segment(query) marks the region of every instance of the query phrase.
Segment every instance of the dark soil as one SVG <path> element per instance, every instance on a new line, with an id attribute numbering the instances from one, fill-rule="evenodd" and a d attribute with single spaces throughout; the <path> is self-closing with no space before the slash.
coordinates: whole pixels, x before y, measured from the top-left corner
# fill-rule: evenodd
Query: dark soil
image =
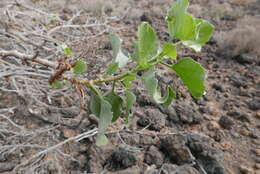
<path id="1" fill-rule="evenodd" d="M 167 69 L 163 68 L 156 74 L 161 84 L 173 86 L 177 92 L 177 99 L 167 108 L 159 106 L 149 98 L 140 83 L 136 82 L 134 92 L 137 98 L 130 125 L 125 129 L 121 119 L 108 129 L 109 144 L 98 148 L 93 137 L 61 146 L 58 151 L 51 152 L 40 157 L 35 163 L 31 173 L 44 173 L 52 174 L 56 173 L 71 174 L 96 173 L 121 174 L 240 174 L 260 174 L 260 69 L 259 65 L 260 55 L 255 51 L 241 51 L 241 54 L 233 56 L 226 50 L 219 52 L 222 48 L 216 33 L 211 41 L 207 43 L 200 53 L 195 53 L 188 49 L 182 47 L 179 52 L 179 59 L 183 56 L 189 56 L 201 63 L 208 71 L 206 95 L 197 100 L 193 99 L 175 75 Z M 29 132 L 36 132 L 43 128 L 42 133 L 24 135 L 14 134 L 7 135 L 4 131 L 9 122 L 0 116 L 0 173 L 7 174 L 14 172 L 15 167 L 30 158 L 43 148 L 32 147 L 20 148 L 9 151 L 1 150 L 1 146 L 20 144 L 31 144 L 49 147 L 67 139 L 89 130 L 96 126 L 97 119 L 93 116 L 85 115 L 81 118 L 77 117 L 77 113 L 79 104 L 78 99 L 71 103 L 65 97 L 61 100 L 54 101 L 54 107 L 70 106 L 67 110 L 48 108 L 44 105 L 40 106 L 42 112 L 31 112 L 34 105 L 38 107 L 34 102 L 30 102 L 30 93 L 24 96 L 8 91 L 0 90 L 0 109 L 15 107 L 9 118 Z M 110 0 L 103 4 L 106 16 L 115 16 L 119 18 L 112 25 L 117 28 L 124 27 L 116 32 L 124 39 L 123 48 L 127 52 L 132 50 L 132 43 L 135 39 L 137 26 L 143 21 L 149 22 L 156 30 L 161 41 L 168 40 L 164 18 L 167 10 L 173 1 L 164 0 L 160 1 L 152 0 L 126 1 Z M 239 21 L 246 16 L 259 19 L 260 11 L 260 1 L 234 0 L 230 1 L 226 0 L 191 0 L 191 6 L 189 10 L 194 16 L 205 18 L 213 23 L 216 27 L 215 33 L 231 31 L 239 25 Z M 83 40 L 76 42 L 71 42 L 72 51 L 76 51 L 78 56 L 88 57 L 89 65 L 88 78 L 93 78 L 100 72 L 111 58 L 111 46 L 108 41 L 108 36 L 105 32 L 103 35 L 93 38 L 89 38 L 82 36 Z M 64 0 L 60 0 L 52 6 L 51 10 L 66 18 L 71 18 L 71 14 L 77 9 L 86 10 L 86 5 L 81 5 L 73 1 L 61 6 L 58 2 Z M 96 1 L 100 5 L 92 6 L 88 13 L 102 19 L 99 9 L 103 1 Z M 40 7 L 43 2 L 35 0 L 35 7 Z M 4 0 L 0 0 L 0 8 L 6 5 Z M 0 49 L 8 47 L 4 43 L 0 43 Z M 0 76 L 0 87 L 5 79 Z M 21 173 L 29 173 L 30 170 L 21 170 Z M 14 128 L 12 132 L 19 132 L 19 128 Z M 13 90 L 15 86 L 7 86 L 8 89 Z M 49 98 L 43 98 L 42 101 L 46 102 Z M 47 85 L 48 79 L 44 79 Z M 43 131 L 53 127 L 46 132 Z M 90 6 L 96 3 L 91 2 Z M 85 18 L 74 23 L 78 23 Z M 36 164 L 40 164 L 37 169 Z M 81 3 L 89 3 L 85 1 Z"/>

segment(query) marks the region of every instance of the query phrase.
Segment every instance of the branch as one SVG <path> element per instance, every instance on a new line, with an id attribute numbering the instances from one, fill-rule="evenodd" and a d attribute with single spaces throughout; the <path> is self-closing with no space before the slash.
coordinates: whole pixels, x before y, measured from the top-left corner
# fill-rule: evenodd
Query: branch
<path id="1" fill-rule="evenodd" d="M 11 56 L 19 58 L 25 60 L 27 60 L 38 63 L 45 66 L 55 69 L 58 67 L 58 62 L 50 61 L 46 60 L 42 58 L 38 58 L 37 55 L 35 58 L 35 55 L 29 55 L 21 53 L 15 50 L 5 51 L 7 50 L 0 50 L 0 56 L 3 57 Z"/>
<path id="2" fill-rule="evenodd" d="M 48 153 L 58 149 L 59 147 L 72 141 L 81 141 L 83 139 L 91 137 L 97 134 L 98 133 L 98 129 L 96 128 L 93 129 L 87 132 L 85 132 L 76 136 L 69 138 L 64 141 L 50 147 L 49 147 L 46 149 L 37 153 L 31 157 L 31 158 L 27 160 L 15 167 L 13 171 L 17 171 L 20 167 L 27 165 L 27 164 L 31 162 L 30 161 L 34 160 L 39 157 L 43 155 L 46 155 Z"/>

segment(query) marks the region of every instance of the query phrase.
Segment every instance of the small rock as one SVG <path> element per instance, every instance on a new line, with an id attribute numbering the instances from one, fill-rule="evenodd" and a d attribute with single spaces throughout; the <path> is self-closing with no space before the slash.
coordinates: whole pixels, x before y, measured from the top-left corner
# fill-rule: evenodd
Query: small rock
<path id="1" fill-rule="evenodd" d="M 230 130 L 234 124 L 234 123 L 230 118 L 226 116 L 222 116 L 219 121 L 219 124 L 224 128 Z"/>
<path id="2" fill-rule="evenodd" d="M 260 157 L 255 157 L 254 159 L 256 163 L 260 163 Z"/>
<path id="3" fill-rule="evenodd" d="M 212 88 L 215 88 L 213 89 L 217 90 L 221 92 L 224 92 L 224 89 L 221 84 L 213 83 Z"/>
<path id="4" fill-rule="evenodd" d="M 174 135 L 170 135 L 161 138 L 162 143 L 162 148 L 165 153 L 165 155 L 168 155 L 173 162 L 179 164 L 191 163 L 195 159 L 191 153 L 189 148 L 186 145 L 187 139 L 185 136 L 178 134 Z"/>
<path id="5" fill-rule="evenodd" d="M 197 124 L 201 122 L 202 120 L 202 115 L 195 110 L 189 105 L 185 104 L 177 104 L 175 107 L 176 112 L 178 115 L 180 119 L 183 123 L 193 124 Z"/>
<path id="6" fill-rule="evenodd" d="M 224 168 L 223 165 L 223 152 L 213 148 L 209 141 L 210 141 L 208 137 L 203 136 L 196 134 L 189 134 L 188 137 L 188 146 L 195 157 L 197 162 L 203 167 L 208 174 L 224 174 L 226 173 Z"/>
<path id="7" fill-rule="evenodd" d="M 201 106 L 203 107 L 199 107 L 199 109 L 198 109 L 200 113 L 205 114 L 206 113 L 210 113 L 208 114 L 212 113 L 209 106 Z"/>
<path id="8" fill-rule="evenodd" d="M 145 145 L 151 145 L 158 144 L 159 138 L 157 136 L 149 135 L 140 135 L 140 141 L 139 139 L 140 143 L 140 144 Z"/>
<path id="9" fill-rule="evenodd" d="M 233 118 L 238 120 L 242 122 L 246 122 L 250 123 L 251 122 L 250 117 L 250 115 L 246 113 L 243 113 L 235 111 L 230 111 L 226 113 L 228 114 L 226 115 L 233 117 Z"/>
<path id="10" fill-rule="evenodd" d="M 256 111 L 260 109 L 260 99 L 252 99 L 252 100 L 248 102 L 248 105 L 249 109 L 254 110 L 252 111 Z"/>
<path id="11" fill-rule="evenodd" d="M 260 163 L 256 163 L 255 166 L 256 169 L 260 169 Z"/>
<path id="12" fill-rule="evenodd" d="M 110 41 L 104 41 L 103 45 L 104 43 L 103 48 L 103 49 L 108 50 L 112 50 L 112 45 Z"/>
<path id="13" fill-rule="evenodd" d="M 241 165 L 239 168 L 240 172 L 243 174 L 254 174 L 254 170 L 246 166 Z"/>
<path id="14" fill-rule="evenodd" d="M 127 133 L 122 133 L 121 135 L 126 144 L 130 144 L 134 146 L 136 146 L 140 144 L 140 135 L 132 133 L 131 134 Z"/>
<path id="15" fill-rule="evenodd" d="M 76 131 L 72 129 L 64 128 L 62 131 L 65 138 L 68 138 L 73 137 L 77 135 L 77 132 Z"/>
<path id="16" fill-rule="evenodd" d="M 220 126 L 219 125 L 216 121 L 210 121 L 207 126 L 208 129 L 212 131 L 219 130 Z"/>
<path id="17" fill-rule="evenodd" d="M 150 165 L 154 164 L 158 167 L 159 167 L 163 164 L 164 160 L 164 156 L 162 152 L 161 151 L 160 152 L 158 148 L 154 146 L 150 146 L 149 150 L 146 152 L 145 157 L 145 162 Z"/>
<path id="18" fill-rule="evenodd" d="M 259 119 L 260 119 L 260 111 L 257 111 L 255 117 Z"/>
<path id="19" fill-rule="evenodd" d="M 146 117 L 145 116 L 141 116 L 139 120 L 138 118 L 137 124 L 142 127 L 145 127 L 149 125 L 150 124 L 150 120 Z"/>
<path id="20" fill-rule="evenodd" d="M 8 162 L 2 162 L 4 163 L 0 163 L 0 170 L 1 174 L 3 172 L 11 171 L 16 165 L 16 163 Z"/>
<path id="21" fill-rule="evenodd" d="M 260 149 L 252 149 L 252 153 L 253 151 L 256 155 L 256 156 L 260 157 Z"/>
<path id="22" fill-rule="evenodd" d="M 254 62 L 257 63 L 258 59 L 256 55 L 245 53 L 243 54 L 242 54 L 238 56 L 235 58 L 238 63 L 243 64 L 253 64 Z"/>
<path id="23" fill-rule="evenodd" d="M 150 124 L 149 129 L 152 130 L 160 131 L 164 126 L 165 128 L 166 120 L 166 115 L 160 112 L 160 110 L 152 108 L 147 108 L 145 111 L 145 116 L 142 116 L 137 122 L 137 124 L 144 127 Z"/>
<path id="24" fill-rule="evenodd" d="M 246 128 L 241 128 L 241 130 L 239 131 L 241 135 L 248 136 L 252 133 Z"/>
<path id="25" fill-rule="evenodd" d="M 115 170 L 122 169 L 120 170 L 125 169 L 132 166 L 136 164 L 137 159 L 136 155 L 132 152 L 126 150 L 122 148 L 118 148 L 120 149 L 115 150 L 112 154 L 110 158 L 110 160 L 108 160 L 110 165 L 109 166 L 110 169 Z"/>
<path id="26" fill-rule="evenodd" d="M 250 117 L 250 115 L 244 113 L 242 114 L 238 117 L 238 120 L 243 121 L 241 122 L 246 122 L 250 123 L 251 122 Z"/>
<path id="27" fill-rule="evenodd" d="M 145 14 L 144 12 L 140 18 L 141 21 L 147 22 L 151 24 L 152 24 L 152 22 L 151 18 L 150 18 L 148 13 L 145 12 Z"/>
<path id="28" fill-rule="evenodd" d="M 175 109 L 173 109 L 175 108 L 171 106 L 167 108 L 166 111 L 167 114 L 169 119 L 170 120 L 175 123 L 178 123 L 180 119 L 179 120 L 178 114 L 177 114 Z"/>
<path id="29" fill-rule="evenodd" d="M 241 87 L 246 88 L 248 87 L 247 80 L 244 78 L 240 76 L 236 75 L 235 75 L 230 78 L 230 79 L 233 86 L 239 88 Z"/>

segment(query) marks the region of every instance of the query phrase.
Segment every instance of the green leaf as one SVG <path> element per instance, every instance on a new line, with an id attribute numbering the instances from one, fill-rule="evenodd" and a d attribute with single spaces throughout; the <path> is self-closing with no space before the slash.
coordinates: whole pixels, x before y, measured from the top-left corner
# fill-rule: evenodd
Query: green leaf
<path id="1" fill-rule="evenodd" d="M 189 4 L 188 0 L 178 0 L 171 8 L 168 12 L 168 17 L 167 15 L 166 20 L 168 24 L 168 28 L 170 35 L 172 39 L 187 40 L 194 36 L 195 32 L 195 22 L 192 16 L 186 12 L 187 8 Z"/>
<path id="2" fill-rule="evenodd" d="M 75 66 L 73 68 L 73 73 L 77 75 L 81 74 L 85 72 L 86 72 L 87 68 L 87 67 L 86 63 L 80 60 L 77 60 Z"/>
<path id="3" fill-rule="evenodd" d="M 115 122 L 119 117 L 121 113 L 121 110 L 123 102 L 122 98 L 118 95 L 113 92 L 110 92 L 109 94 L 105 96 L 105 98 L 112 106 L 113 117 L 112 122 Z"/>
<path id="4" fill-rule="evenodd" d="M 67 47 L 67 48 L 64 49 L 64 53 L 68 56 L 72 55 L 71 54 L 71 49 Z"/>
<path id="5" fill-rule="evenodd" d="M 131 56 L 132 59 L 138 62 L 140 58 L 139 53 L 138 42 L 135 42 L 134 45 L 134 51 Z"/>
<path id="6" fill-rule="evenodd" d="M 172 39 L 187 40 L 193 37 L 195 33 L 195 23 L 193 18 L 190 14 L 186 13 L 182 13 L 184 14 L 178 14 L 178 16 L 168 16 L 167 18 L 168 28 L 170 35 Z"/>
<path id="7" fill-rule="evenodd" d="M 142 79 L 144 85 L 147 90 L 148 94 L 159 104 L 169 105 L 174 97 L 175 97 L 175 93 L 172 88 L 168 87 L 167 86 L 166 94 L 163 96 L 162 97 L 161 91 L 158 86 L 158 81 L 155 77 L 155 69 L 156 68 L 152 67 L 147 72 L 143 74 Z"/>
<path id="8" fill-rule="evenodd" d="M 129 59 L 126 55 L 124 55 L 121 49 L 121 42 L 122 42 L 119 36 L 114 33 L 113 33 L 110 35 L 111 41 L 113 52 L 113 56 L 115 60 L 113 61 L 118 62 L 118 67 L 121 68 L 123 67 L 128 63 Z"/>
<path id="9" fill-rule="evenodd" d="M 176 94 L 172 88 L 168 86 L 166 92 L 167 93 L 163 96 L 161 96 L 161 93 L 159 89 L 157 91 L 154 96 L 155 101 L 159 104 L 164 104 L 162 105 L 168 106 L 170 105 L 174 97 L 175 98 L 176 98 Z"/>
<path id="10" fill-rule="evenodd" d="M 98 133 L 97 136 L 96 141 L 96 145 L 99 146 L 103 146 L 109 143 L 109 141 L 104 133 Z"/>
<path id="11" fill-rule="evenodd" d="M 71 49 L 64 43 L 63 45 L 62 43 L 62 48 L 64 52 L 64 53 L 66 56 L 70 56 L 71 54 Z"/>
<path id="12" fill-rule="evenodd" d="M 125 105 L 126 103 L 125 114 L 126 119 L 125 121 L 126 125 L 128 123 L 129 117 L 131 110 L 131 109 L 136 101 L 136 96 L 132 92 L 127 90 L 125 93 L 125 98 L 126 96 L 125 103 L 126 101 Z"/>
<path id="13" fill-rule="evenodd" d="M 165 43 L 163 46 L 163 48 L 161 54 L 162 56 L 166 56 L 172 59 L 176 59 L 177 57 L 177 50 L 176 46 L 171 43 Z"/>
<path id="14" fill-rule="evenodd" d="M 112 46 L 113 53 L 113 57 L 116 58 L 121 48 L 121 41 L 120 37 L 116 34 L 115 33 L 111 33 L 110 36 L 110 38 Z"/>
<path id="15" fill-rule="evenodd" d="M 129 57 L 128 57 L 121 52 L 123 51 L 120 50 L 115 60 L 115 62 L 119 62 L 118 63 L 119 68 L 121 68 L 125 66 L 128 62 L 130 60 Z"/>
<path id="16" fill-rule="evenodd" d="M 172 68 L 182 80 L 187 87 L 192 96 L 197 99 L 203 95 L 205 90 L 205 86 L 204 84 L 206 76 L 206 73 L 203 67 L 198 63 L 192 59 L 190 58 L 183 58 L 174 65 L 173 64 Z"/>
<path id="17" fill-rule="evenodd" d="M 116 73 L 119 67 L 119 63 L 114 61 L 113 62 L 109 64 L 107 70 L 106 69 L 106 74 L 109 75 Z"/>
<path id="18" fill-rule="evenodd" d="M 107 138 L 105 137 L 105 133 L 108 126 L 110 125 L 113 115 L 111 111 L 112 107 L 109 102 L 103 99 L 102 99 L 100 103 L 101 108 L 100 109 L 99 123 L 98 128 L 99 128 L 99 132 L 97 136 L 96 144 L 99 146 L 101 146 L 107 144 L 108 142 Z"/>
<path id="19" fill-rule="evenodd" d="M 135 78 L 136 80 L 136 75 L 132 74 L 130 74 L 124 78 L 122 82 L 124 84 L 125 88 L 132 88 L 132 82 Z"/>
<path id="20" fill-rule="evenodd" d="M 196 51 L 200 51 L 202 46 L 207 42 L 208 42 L 212 35 L 214 31 L 214 26 L 207 21 L 202 19 L 196 19 L 196 31 L 195 35 L 192 39 L 185 41 L 181 42 L 185 45 L 190 47 Z"/>
<path id="21" fill-rule="evenodd" d="M 62 82 L 61 81 L 57 81 L 55 82 L 54 82 L 48 87 L 53 88 L 63 88 Z"/>
<path id="22" fill-rule="evenodd" d="M 153 28 L 147 23 L 142 23 L 138 28 L 138 41 L 137 46 L 138 50 L 139 62 L 143 67 L 146 67 L 149 60 L 155 56 L 157 54 L 158 46 L 156 35 L 156 34 Z"/>
<path id="23" fill-rule="evenodd" d="M 100 116 L 101 104 L 101 99 L 98 95 L 97 93 L 92 90 L 90 92 L 90 109 L 91 113 L 97 116 L 98 117 Z"/>
<path id="24" fill-rule="evenodd" d="M 146 72 L 143 74 L 142 79 L 144 85 L 147 90 L 149 96 L 150 95 L 152 97 L 154 97 L 154 95 L 157 91 L 158 84 L 158 80 L 155 77 L 155 68 L 153 67 L 151 68 Z"/>

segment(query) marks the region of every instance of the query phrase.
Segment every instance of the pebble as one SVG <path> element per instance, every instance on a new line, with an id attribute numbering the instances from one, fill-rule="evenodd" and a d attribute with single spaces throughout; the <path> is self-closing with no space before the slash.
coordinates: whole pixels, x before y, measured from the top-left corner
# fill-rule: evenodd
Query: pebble
<path id="1" fill-rule="evenodd" d="M 260 163 L 256 163 L 255 166 L 256 169 L 260 169 Z"/>
<path id="2" fill-rule="evenodd" d="M 219 120 L 219 124 L 224 128 L 230 130 L 234 124 L 233 120 L 226 116 L 222 116 Z"/>
<path id="3" fill-rule="evenodd" d="M 255 117 L 259 119 L 260 119 L 260 111 L 257 111 Z"/>
<path id="4" fill-rule="evenodd" d="M 220 128 L 219 124 L 215 121 L 210 121 L 207 126 L 208 130 L 215 131 L 213 130 L 218 130 Z"/>
<path id="5" fill-rule="evenodd" d="M 252 149 L 252 153 L 253 152 L 257 155 L 255 156 L 259 156 L 260 158 L 260 149 Z"/>
<path id="6" fill-rule="evenodd" d="M 240 172 L 243 174 L 254 174 L 254 170 L 246 166 L 242 165 L 239 167 Z"/>

